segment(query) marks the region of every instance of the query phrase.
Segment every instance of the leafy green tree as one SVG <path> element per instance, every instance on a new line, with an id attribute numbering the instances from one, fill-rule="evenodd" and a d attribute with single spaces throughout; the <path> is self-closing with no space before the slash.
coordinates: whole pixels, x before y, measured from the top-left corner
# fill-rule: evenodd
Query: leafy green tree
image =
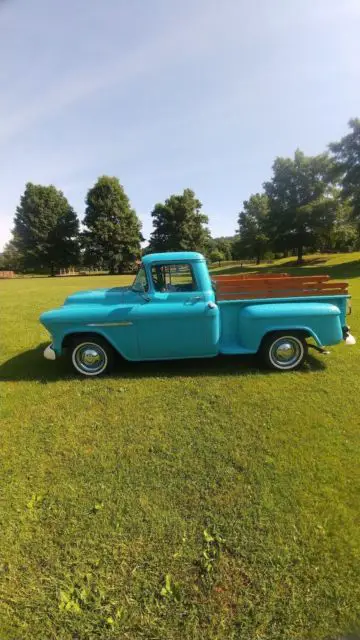
<path id="1" fill-rule="evenodd" d="M 223 253 L 218 249 L 214 248 L 210 253 L 210 261 L 213 262 L 218 262 L 218 263 L 220 267 L 221 262 L 225 260 L 225 258 L 224 253 Z"/>
<path id="2" fill-rule="evenodd" d="M 141 223 L 136 214 L 135 210 L 131 207 L 129 199 L 117 177 L 101 176 L 87 194 L 85 216 L 83 222 L 85 229 L 83 236 L 83 244 L 85 251 L 84 260 L 85 264 L 97 266 L 107 269 L 112 273 L 121 272 L 132 266 L 140 254 L 140 243 L 143 239 L 141 232 Z"/>
<path id="3" fill-rule="evenodd" d="M 331 228 L 336 214 L 336 200 L 331 196 L 329 182 L 331 163 L 329 157 L 325 154 L 312 157 L 306 156 L 298 149 L 293 158 L 277 158 L 273 165 L 273 178 L 264 184 L 265 192 L 269 200 L 268 233 L 276 249 L 286 250 L 297 249 L 298 263 L 302 263 L 303 249 L 314 247 L 322 233 Z"/>
<path id="4" fill-rule="evenodd" d="M 0 255 L 0 270 L 13 271 L 21 271 L 23 265 L 23 261 L 22 256 L 18 250 L 15 246 L 13 240 L 10 240 L 5 246 L 3 251 Z"/>
<path id="5" fill-rule="evenodd" d="M 209 244 L 210 237 L 208 229 L 204 225 L 208 224 L 208 217 L 201 212 L 202 203 L 195 197 L 194 191 L 186 188 L 181 195 L 172 195 L 163 203 L 157 203 L 152 211 L 153 225 L 154 229 L 151 235 L 150 244 L 152 251 L 177 251 L 181 250 L 198 251 L 204 252 Z"/>
<path id="6" fill-rule="evenodd" d="M 61 191 L 57 190 L 53 185 L 46 186 L 27 183 L 24 193 L 21 198 L 14 220 L 13 245 L 22 257 L 24 269 L 48 269 L 53 276 L 57 268 L 63 268 L 77 264 L 79 257 L 79 245 L 78 241 L 79 223 L 76 214 Z"/>
<path id="7" fill-rule="evenodd" d="M 211 239 L 211 250 L 216 250 L 223 254 L 223 260 L 227 261 L 231 261 L 233 258 L 233 248 L 235 237 L 220 237 Z"/>
<path id="8" fill-rule="evenodd" d="M 342 192 L 343 198 L 349 202 L 353 209 L 353 215 L 360 225 L 360 119 L 350 119 L 349 124 L 351 131 L 338 142 L 332 143 L 329 146 L 334 158 L 334 176 L 342 188 Z"/>
<path id="9" fill-rule="evenodd" d="M 341 252 L 347 252 L 357 250 L 359 246 L 359 237 L 358 230 L 353 219 L 353 210 L 351 205 L 347 201 L 342 202 L 339 197 L 336 217 L 334 223 L 329 235 L 328 243 L 325 243 L 325 250 L 328 249 Z"/>
<path id="10" fill-rule="evenodd" d="M 238 219 L 239 231 L 238 229 L 239 237 L 236 247 L 237 257 L 242 258 L 251 258 L 255 257 L 258 265 L 269 247 L 269 238 L 267 234 L 267 227 L 269 212 L 269 204 L 267 195 L 258 193 L 251 196 L 248 200 L 243 202 L 243 209 L 240 213 Z"/>

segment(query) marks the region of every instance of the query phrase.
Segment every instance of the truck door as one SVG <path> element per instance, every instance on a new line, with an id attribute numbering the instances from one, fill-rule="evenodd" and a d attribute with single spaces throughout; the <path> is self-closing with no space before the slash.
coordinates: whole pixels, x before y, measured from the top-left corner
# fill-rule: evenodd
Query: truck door
<path id="1" fill-rule="evenodd" d="M 200 289 L 196 279 L 196 271 L 192 263 L 175 263 L 167 263 L 151 264 L 151 281 L 148 294 L 149 302 L 134 309 L 136 321 L 140 356 L 143 359 L 161 359 L 201 357 L 210 357 L 218 354 L 219 330 L 219 308 L 211 302 L 209 307 L 209 297 Z"/>

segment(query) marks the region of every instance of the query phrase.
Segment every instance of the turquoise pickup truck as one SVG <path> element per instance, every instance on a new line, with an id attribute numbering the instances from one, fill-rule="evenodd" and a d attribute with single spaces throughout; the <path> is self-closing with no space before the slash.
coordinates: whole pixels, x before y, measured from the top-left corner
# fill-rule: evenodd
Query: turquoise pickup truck
<path id="1" fill-rule="evenodd" d="M 329 276 L 306 276 L 296 277 L 285 274 L 258 274 L 219 276 L 212 280 L 204 256 L 195 252 L 172 252 L 145 255 L 132 286 L 82 291 L 69 296 L 61 307 L 41 314 L 40 321 L 51 334 L 52 342 L 45 350 L 44 356 L 52 361 L 63 354 L 67 354 L 75 370 L 85 376 L 97 376 L 111 369 L 116 352 L 124 359 L 132 361 L 215 357 L 220 354 L 260 354 L 270 368 L 280 371 L 289 371 L 299 368 L 306 358 L 309 346 L 325 353 L 325 346 L 337 344 L 343 340 L 348 344 L 356 343 L 346 323 L 348 301 L 347 284 L 329 281 Z"/>

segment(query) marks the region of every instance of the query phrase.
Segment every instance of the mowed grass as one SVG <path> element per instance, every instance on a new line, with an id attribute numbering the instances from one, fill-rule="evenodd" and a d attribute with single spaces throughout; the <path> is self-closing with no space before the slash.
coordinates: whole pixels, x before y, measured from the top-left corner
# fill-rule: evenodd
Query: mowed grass
<path id="1" fill-rule="evenodd" d="M 257 639 L 335 639 L 357 631 L 360 625 L 359 453 L 360 402 L 359 347 L 334 346 L 330 357 L 313 356 L 303 371 L 289 374 L 267 373 L 254 358 L 224 358 L 208 361 L 120 364 L 112 376 L 93 380 L 76 378 L 64 361 L 48 362 L 41 355 L 48 336 L 37 320 L 42 311 L 61 304 L 66 295 L 80 289 L 127 284 L 129 278 L 105 277 L 19 279 L 0 282 L 1 345 L 1 443 L 0 640 L 183 639 Z M 303 268 L 349 278 L 354 310 L 350 322 L 354 334 L 360 337 L 360 255 L 353 254 Z M 222 268 L 235 272 L 240 268 L 233 265 Z"/>

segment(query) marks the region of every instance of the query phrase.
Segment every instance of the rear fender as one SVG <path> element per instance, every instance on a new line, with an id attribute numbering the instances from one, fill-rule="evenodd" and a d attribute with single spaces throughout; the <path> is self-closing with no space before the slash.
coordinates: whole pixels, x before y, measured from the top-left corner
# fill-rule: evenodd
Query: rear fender
<path id="1" fill-rule="evenodd" d="M 282 303 L 249 304 L 240 311 L 238 325 L 240 339 L 243 346 L 253 352 L 257 352 L 265 335 L 274 332 L 294 331 L 301 332 L 315 340 L 316 344 L 320 347 L 339 343 L 342 339 L 341 313 L 339 307 L 333 304 L 320 302 L 286 302 Z"/>
<path id="2" fill-rule="evenodd" d="M 313 338 L 316 343 L 320 346 L 324 346 L 321 341 L 319 337 L 314 330 L 307 326 L 299 325 L 292 325 L 287 327 L 274 325 L 267 330 L 262 339 L 271 333 L 280 333 L 278 332 L 284 333 L 284 331 L 295 332 L 303 335 L 308 338 Z"/>

